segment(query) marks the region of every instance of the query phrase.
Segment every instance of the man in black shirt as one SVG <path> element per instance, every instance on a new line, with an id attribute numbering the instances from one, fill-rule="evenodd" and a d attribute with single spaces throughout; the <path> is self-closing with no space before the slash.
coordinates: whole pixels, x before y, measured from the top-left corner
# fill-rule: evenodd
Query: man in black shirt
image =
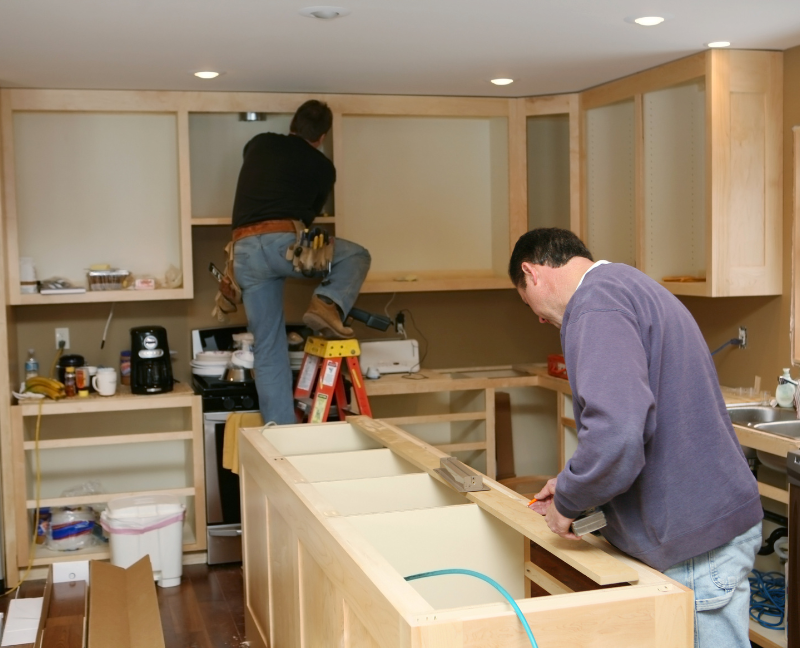
<path id="1" fill-rule="evenodd" d="M 326 103 L 310 100 L 301 105 L 293 117 L 289 135 L 262 133 L 250 140 L 245 147 L 233 208 L 234 272 L 241 290 L 249 327 L 255 338 L 255 378 L 263 420 L 284 424 L 295 422 L 291 375 L 283 309 L 283 288 L 286 277 L 297 277 L 292 262 L 286 259 L 286 251 L 296 240 L 295 220 L 309 227 L 324 205 L 335 181 L 336 173 L 333 164 L 319 149 L 332 124 L 332 114 Z M 352 308 L 369 268 L 370 256 L 364 248 L 347 240 L 336 238 L 330 272 L 316 289 L 303 320 L 309 327 L 330 337 L 347 338 L 354 336 L 352 329 L 343 324 L 342 319 Z"/>

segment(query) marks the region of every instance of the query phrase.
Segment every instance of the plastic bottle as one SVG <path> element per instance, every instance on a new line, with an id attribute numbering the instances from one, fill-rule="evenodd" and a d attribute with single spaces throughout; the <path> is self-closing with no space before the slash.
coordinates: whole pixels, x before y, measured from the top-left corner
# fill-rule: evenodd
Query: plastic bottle
<path id="1" fill-rule="evenodd" d="M 35 357 L 34 353 L 34 349 L 30 348 L 32 349 L 28 349 L 28 357 L 25 363 L 25 377 L 27 381 L 27 379 L 37 377 L 39 374 L 39 365 L 38 361 Z"/>
<path id="2" fill-rule="evenodd" d="M 66 368 L 64 385 L 65 387 L 65 395 L 68 397 L 73 397 L 77 395 L 76 379 L 75 372 L 75 367 L 69 366 Z"/>
<path id="3" fill-rule="evenodd" d="M 788 381 L 792 380 L 790 374 L 790 368 L 783 368 L 783 374 L 779 379 L 779 384 L 776 390 L 775 396 L 779 407 L 789 407 L 793 404 L 795 389 L 795 385 Z"/>

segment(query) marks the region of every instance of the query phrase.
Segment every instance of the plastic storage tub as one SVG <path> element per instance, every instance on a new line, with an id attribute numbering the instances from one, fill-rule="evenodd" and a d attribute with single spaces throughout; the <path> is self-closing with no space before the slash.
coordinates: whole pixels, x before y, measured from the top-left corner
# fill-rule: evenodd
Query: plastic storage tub
<path id="1" fill-rule="evenodd" d="M 145 555 L 149 554 L 155 578 L 161 588 L 180 585 L 182 570 L 182 534 L 185 506 L 176 497 L 168 495 L 119 497 L 108 502 L 108 507 L 101 515 L 101 524 L 109 535 L 112 564 L 126 569 Z"/>

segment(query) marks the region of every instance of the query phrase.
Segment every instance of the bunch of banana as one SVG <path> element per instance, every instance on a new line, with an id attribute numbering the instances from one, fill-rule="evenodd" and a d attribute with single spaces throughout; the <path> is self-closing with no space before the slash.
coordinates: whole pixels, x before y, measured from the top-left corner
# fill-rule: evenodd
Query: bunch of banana
<path id="1" fill-rule="evenodd" d="M 37 376 L 26 380 L 25 385 L 25 391 L 35 393 L 42 394 L 51 399 L 56 400 L 61 399 L 65 397 L 65 385 L 59 381 L 54 379 Z"/>

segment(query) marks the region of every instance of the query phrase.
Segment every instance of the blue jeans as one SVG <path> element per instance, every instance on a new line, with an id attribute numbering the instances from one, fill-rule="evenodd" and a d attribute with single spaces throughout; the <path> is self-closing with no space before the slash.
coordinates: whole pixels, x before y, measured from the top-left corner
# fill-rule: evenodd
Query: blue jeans
<path id="1" fill-rule="evenodd" d="M 750 648 L 749 633 L 749 614 L 750 592 L 748 575 L 753 567 L 756 554 L 762 543 L 761 522 L 724 545 L 706 553 L 673 566 L 664 571 L 665 575 L 694 590 L 695 596 L 695 619 L 694 648 Z"/>
<path id="2" fill-rule="evenodd" d="M 234 250 L 234 270 L 236 279 L 241 288 L 249 329 L 255 339 L 254 358 L 255 381 L 259 399 L 259 408 L 265 423 L 272 421 L 278 424 L 290 424 L 295 422 L 292 381 L 283 309 L 283 289 L 286 278 L 302 276 L 293 271 L 292 262 L 285 259 L 286 249 L 297 240 L 294 233 L 277 232 L 247 237 L 236 242 Z M 371 259 L 367 250 L 357 244 L 336 237 L 331 270 L 326 280 L 315 289 L 314 294 L 327 297 L 341 308 L 346 315 L 353 306 L 369 268 Z"/>

